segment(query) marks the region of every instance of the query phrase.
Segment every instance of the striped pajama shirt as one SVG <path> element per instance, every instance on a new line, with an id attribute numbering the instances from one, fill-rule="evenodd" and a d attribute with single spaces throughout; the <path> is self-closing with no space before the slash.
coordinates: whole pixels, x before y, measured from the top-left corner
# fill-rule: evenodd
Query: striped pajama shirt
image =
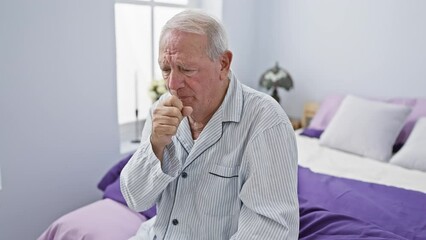
<path id="1" fill-rule="evenodd" d="M 147 118 L 143 132 L 141 145 L 121 173 L 121 190 L 130 208 L 142 212 L 157 203 L 157 216 L 152 230 L 156 239 L 188 240 L 193 239 L 244 239 L 298 239 L 299 217 L 297 194 L 297 150 L 295 138 L 291 123 L 281 106 L 269 96 L 245 86 L 232 75 L 224 101 L 207 124 L 194 144 L 187 117 L 183 119 L 171 143 L 165 147 L 163 166 L 153 152 L 150 142 L 151 126 L 151 116 Z"/>

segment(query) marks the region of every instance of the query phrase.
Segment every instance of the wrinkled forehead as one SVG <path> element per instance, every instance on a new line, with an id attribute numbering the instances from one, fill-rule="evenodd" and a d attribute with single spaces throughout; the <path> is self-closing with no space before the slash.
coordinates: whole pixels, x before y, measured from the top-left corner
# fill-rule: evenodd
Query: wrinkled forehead
<path id="1" fill-rule="evenodd" d="M 159 53 L 159 60 L 165 57 L 179 54 L 180 55 L 191 56 L 196 57 L 207 56 L 207 36 L 198 34 L 179 31 L 172 31 L 165 34 L 160 42 Z"/>

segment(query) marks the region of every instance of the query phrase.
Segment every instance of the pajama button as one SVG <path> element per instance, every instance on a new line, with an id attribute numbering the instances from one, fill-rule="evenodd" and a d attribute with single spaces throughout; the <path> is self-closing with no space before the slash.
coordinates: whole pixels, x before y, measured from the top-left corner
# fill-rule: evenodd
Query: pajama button
<path id="1" fill-rule="evenodd" d="M 186 178 L 188 176 L 186 172 L 182 172 L 182 175 L 181 173 L 182 178 Z"/>
<path id="2" fill-rule="evenodd" d="M 173 219 L 172 222 L 173 225 L 178 225 L 178 223 L 179 223 L 177 219 Z"/>

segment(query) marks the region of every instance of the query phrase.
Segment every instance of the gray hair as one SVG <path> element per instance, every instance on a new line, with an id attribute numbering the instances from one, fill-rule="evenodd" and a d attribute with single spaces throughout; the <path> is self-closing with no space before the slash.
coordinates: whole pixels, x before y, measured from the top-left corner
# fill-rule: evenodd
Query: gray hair
<path id="1" fill-rule="evenodd" d="M 208 42 L 206 52 L 208 56 L 212 61 L 218 59 L 220 55 L 224 53 L 228 48 L 228 43 L 226 33 L 224 28 L 222 24 L 217 20 L 211 16 L 203 12 L 194 10 L 186 10 L 182 12 L 177 14 L 167 21 L 162 30 L 160 37 L 160 48 L 164 43 L 164 38 L 166 34 L 174 30 L 185 32 L 198 34 L 207 36 Z"/>

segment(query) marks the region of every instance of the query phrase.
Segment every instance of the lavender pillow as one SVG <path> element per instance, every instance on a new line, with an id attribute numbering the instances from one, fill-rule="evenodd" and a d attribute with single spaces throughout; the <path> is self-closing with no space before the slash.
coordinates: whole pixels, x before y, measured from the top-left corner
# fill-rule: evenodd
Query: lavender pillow
<path id="1" fill-rule="evenodd" d="M 334 95 L 330 95 L 325 98 L 321 103 L 320 107 L 311 121 L 308 127 L 304 129 L 300 134 L 301 135 L 313 138 L 319 138 L 335 114 L 339 107 L 342 101 L 345 97 L 345 95 L 340 95 L 336 94 Z"/>
<path id="2" fill-rule="evenodd" d="M 338 109 L 341 103 L 345 97 L 345 95 L 332 95 L 328 96 L 322 101 L 319 109 L 311 121 L 308 127 L 310 129 L 322 130 L 322 132 L 326 128 Z"/>

